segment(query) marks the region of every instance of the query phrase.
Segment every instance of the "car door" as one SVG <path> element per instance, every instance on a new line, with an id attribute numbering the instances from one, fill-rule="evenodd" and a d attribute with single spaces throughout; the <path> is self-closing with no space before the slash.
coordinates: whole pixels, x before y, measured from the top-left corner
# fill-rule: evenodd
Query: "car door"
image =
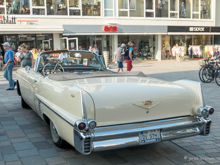
<path id="1" fill-rule="evenodd" d="M 36 83 L 42 80 L 43 78 L 43 76 L 39 74 L 32 69 L 30 69 L 27 73 L 27 78 L 26 78 L 28 82 L 27 85 L 28 83 L 28 87 L 26 87 L 26 93 L 28 97 L 27 97 L 25 101 L 26 101 L 31 108 L 36 111 L 35 101 L 36 99 L 35 95 Z"/>

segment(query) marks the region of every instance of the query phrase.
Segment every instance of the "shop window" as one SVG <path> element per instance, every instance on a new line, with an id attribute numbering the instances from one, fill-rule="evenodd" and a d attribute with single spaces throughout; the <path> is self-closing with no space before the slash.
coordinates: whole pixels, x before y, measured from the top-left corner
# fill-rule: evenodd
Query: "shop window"
<path id="1" fill-rule="evenodd" d="M 33 8 L 32 11 L 33 11 L 33 15 L 45 15 L 45 9 L 43 9 Z"/>
<path id="2" fill-rule="evenodd" d="M 199 0 L 193 0 L 193 12 L 199 12 Z"/>
<path id="3" fill-rule="evenodd" d="M 69 15 L 72 16 L 81 16 L 81 1 L 79 0 L 69 0 Z"/>
<path id="4" fill-rule="evenodd" d="M 128 16 L 128 13 L 130 13 L 129 16 L 132 17 L 144 17 L 144 0 L 118 0 L 118 5 L 119 11 L 118 15 L 121 16 Z"/>
<path id="5" fill-rule="evenodd" d="M 156 17 L 168 17 L 168 6 L 169 8 L 168 3 L 170 1 L 167 0 L 155 0 L 156 13 Z"/>
<path id="6" fill-rule="evenodd" d="M 178 18 L 178 13 L 179 5 L 178 1 L 180 0 L 170 0 L 170 18 Z"/>
<path id="7" fill-rule="evenodd" d="M 154 0 L 146 0 L 145 3 L 146 7 L 145 8 L 146 13 L 146 17 L 154 17 Z"/>
<path id="8" fill-rule="evenodd" d="M 193 6 L 192 15 L 193 19 L 199 19 L 199 0 L 193 0 Z"/>
<path id="9" fill-rule="evenodd" d="M 30 7 L 29 0 L 6 0 L 7 8 L 7 14 L 30 14 Z"/>
<path id="10" fill-rule="evenodd" d="M 59 0 L 46 0 L 47 4 L 47 15 L 67 15 L 67 0 L 61 0 L 63 1 Z"/>
<path id="11" fill-rule="evenodd" d="M 32 0 L 32 6 L 44 6 L 44 0 Z"/>
<path id="12" fill-rule="evenodd" d="M 193 14 L 193 19 L 199 19 L 199 14 Z"/>
<path id="13" fill-rule="evenodd" d="M 69 15 L 74 16 L 80 16 L 81 14 L 81 10 L 69 10 Z"/>
<path id="14" fill-rule="evenodd" d="M 191 18 L 191 0 L 179 0 L 179 17 L 182 18 Z"/>
<path id="15" fill-rule="evenodd" d="M 109 17 L 113 17 L 113 3 L 115 2 L 108 0 L 104 0 L 104 16 Z"/>
<path id="16" fill-rule="evenodd" d="M 17 35 L 5 35 L 5 42 L 9 42 L 11 46 L 11 48 L 14 50 L 12 51 L 16 51 L 17 45 Z"/>
<path id="17" fill-rule="evenodd" d="M 211 19 L 211 11 L 212 13 L 211 8 L 211 0 L 201 0 L 201 19 Z"/>
<path id="18" fill-rule="evenodd" d="M 129 0 L 129 7 L 130 13 L 130 17 L 144 17 L 144 0 Z"/>
<path id="19" fill-rule="evenodd" d="M 178 18 L 178 13 L 170 13 L 170 18 Z"/>
<path id="20" fill-rule="evenodd" d="M 0 14 L 5 14 L 5 8 L 1 7 L 0 8 Z"/>
<path id="21" fill-rule="evenodd" d="M 101 6 L 101 1 L 99 0 L 82 0 L 82 15 L 85 16 L 100 16 Z"/>
<path id="22" fill-rule="evenodd" d="M 69 7 L 80 8 L 80 0 L 69 0 Z"/>
<path id="23" fill-rule="evenodd" d="M 118 15 L 120 17 L 127 17 L 128 15 L 128 7 L 129 9 L 128 4 L 129 6 L 128 0 L 118 0 L 118 10 L 119 8 Z"/>
<path id="24" fill-rule="evenodd" d="M 119 35 L 118 38 L 118 46 L 119 46 L 123 43 L 128 44 L 129 41 L 132 40 L 135 42 L 133 49 L 133 58 L 136 60 L 148 60 L 155 59 L 156 51 L 155 51 L 157 46 L 156 45 L 156 40 L 155 35 Z"/>

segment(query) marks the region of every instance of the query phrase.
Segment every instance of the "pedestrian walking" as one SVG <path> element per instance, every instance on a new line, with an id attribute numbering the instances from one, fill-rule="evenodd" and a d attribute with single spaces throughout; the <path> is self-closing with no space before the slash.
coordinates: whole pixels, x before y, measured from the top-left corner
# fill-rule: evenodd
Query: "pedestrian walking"
<path id="1" fill-rule="evenodd" d="M 31 67 L 30 68 L 32 67 L 33 69 L 34 65 L 34 61 L 32 53 L 28 51 L 27 46 L 24 44 L 23 44 L 19 47 L 21 47 L 22 53 L 21 53 L 19 58 L 20 58 L 21 63 L 21 67 L 23 67 L 23 68 L 27 66 Z"/>
<path id="2" fill-rule="evenodd" d="M 126 51 L 126 45 L 125 44 L 121 44 L 121 46 L 117 48 L 116 52 L 115 53 L 113 62 L 117 61 L 118 65 L 118 72 L 120 72 L 120 69 L 123 73 L 123 67 L 124 55 Z"/>
<path id="3" fill-rule="evenodd" d="M 125 61 L 127 64 L 127 71 L 131 71 L 132 67 L 133 68 L 132 64 L 133 50 L 134 42 L 132 39 L 128 44 L 128 46 L 124 56 Z"/>
<path id="4" fill-rule="evenodd" d="M 37 56 L 39 53 L 38 53 L 36 48 L 33 48 L 32 51 L 33 59 L 35 60 Z"/>
<path id="5" fill-rule="evenodd" d="M 4 58 L 5 65 L 4 65 L 2 70 L 4 71 L 4 77 L 7 78 L 5 79 L 9 81 L 9 88 L 6 90 L 14 90 L 15 85 L 16 87 L 16 83 L 12 78 L 12 73 L 14 65 L 13 59 L 14 59 L 13 51 L 10 48 L 10 44 L 7 42 L 6 42 L 2 44 L 5 51 L 5 55 Z"/>

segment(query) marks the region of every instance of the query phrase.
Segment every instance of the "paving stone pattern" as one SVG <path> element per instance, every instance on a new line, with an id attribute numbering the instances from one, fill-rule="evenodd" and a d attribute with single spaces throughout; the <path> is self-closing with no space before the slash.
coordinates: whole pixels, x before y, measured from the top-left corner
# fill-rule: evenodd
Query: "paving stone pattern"
<path id="1" fill-rule="evenodd" d="M 82 165 L 86 164 L 93 165 L 109 165 L 113 164 L 128 165 L 177 165 L 181 164 L 186 165 L 220 164 L 220 129 L 219 129 L 220 120 L 217 119 L 220 117 L 219 108 L 219 94 L 220 88 L 214 82 L 207 84 L 203 84 L 204 96 L 207 105 L 212 105 L 215 109 L 215 114 L 211 117 L 213 121 L 211 134 L 207 136 L 199 136 L 168 141 L 141 146 L 102 152 L 97 152 L 87 156 L 82 155 L 76 151 L 73 147 L 69 146 L 65 149 L 61 149 L 55 146 L 52 141 L 48 125 L 43 122 L 33 110 L 23 109 L 20 103 L 20 98 L 15 91 L 7 91 L 4 89 L 8 88 L 8 82 L 4 79 L 2 70 L 0 72 L 0 165 L 53 165 L 57 164 L 62 165 Z M 182 79 L 187 79 L 199 81 L 198 76 L 198 70 L 199 68 L 198 61 L 190 61 L 177 63 L 173 61 L 164 61 L 160 62 L 146 61 L 147 62 L 134 63 L 133 71 L 142 71 L 150 77 L 171 81 Z M 116 71 L 118 67 L 114 64 L 111 65 L 112 70 Z M 14 77 L 16 80 L 16 76 L 14 73 Z"/>

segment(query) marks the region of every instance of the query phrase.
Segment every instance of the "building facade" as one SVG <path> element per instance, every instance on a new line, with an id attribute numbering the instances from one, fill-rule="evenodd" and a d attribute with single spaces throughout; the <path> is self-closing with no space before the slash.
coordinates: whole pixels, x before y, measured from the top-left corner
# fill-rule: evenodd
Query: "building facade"
<path id="1" fill-rule="evenodd" d="M 9 41 L 15 51 L 20 44 L 25 43 L 30 48 L 39 48 L 47 50 L 52 49 L 78 49 L 87 50 L 96 43 L 99 49 L 99 54 L 108 53 L 111 60 L 115 51 L 122 43 L 127 43 L 131 40 L 135 40 L 134 57 L 142 59 L 154 59 L 158 60 L 171 59 L 174 55 L 172 48 L 177 44 L 182 48 L 183 56 L 190 58 L 203 58 L 212 54 L 211 50 L 218 49 L 218 43 L 220 46 L 220 29 L 217 27 L 220 26 L 220 20 L 217 19 L 220 2 L 217 0 L 0 0 L 0 42 Z"/>

